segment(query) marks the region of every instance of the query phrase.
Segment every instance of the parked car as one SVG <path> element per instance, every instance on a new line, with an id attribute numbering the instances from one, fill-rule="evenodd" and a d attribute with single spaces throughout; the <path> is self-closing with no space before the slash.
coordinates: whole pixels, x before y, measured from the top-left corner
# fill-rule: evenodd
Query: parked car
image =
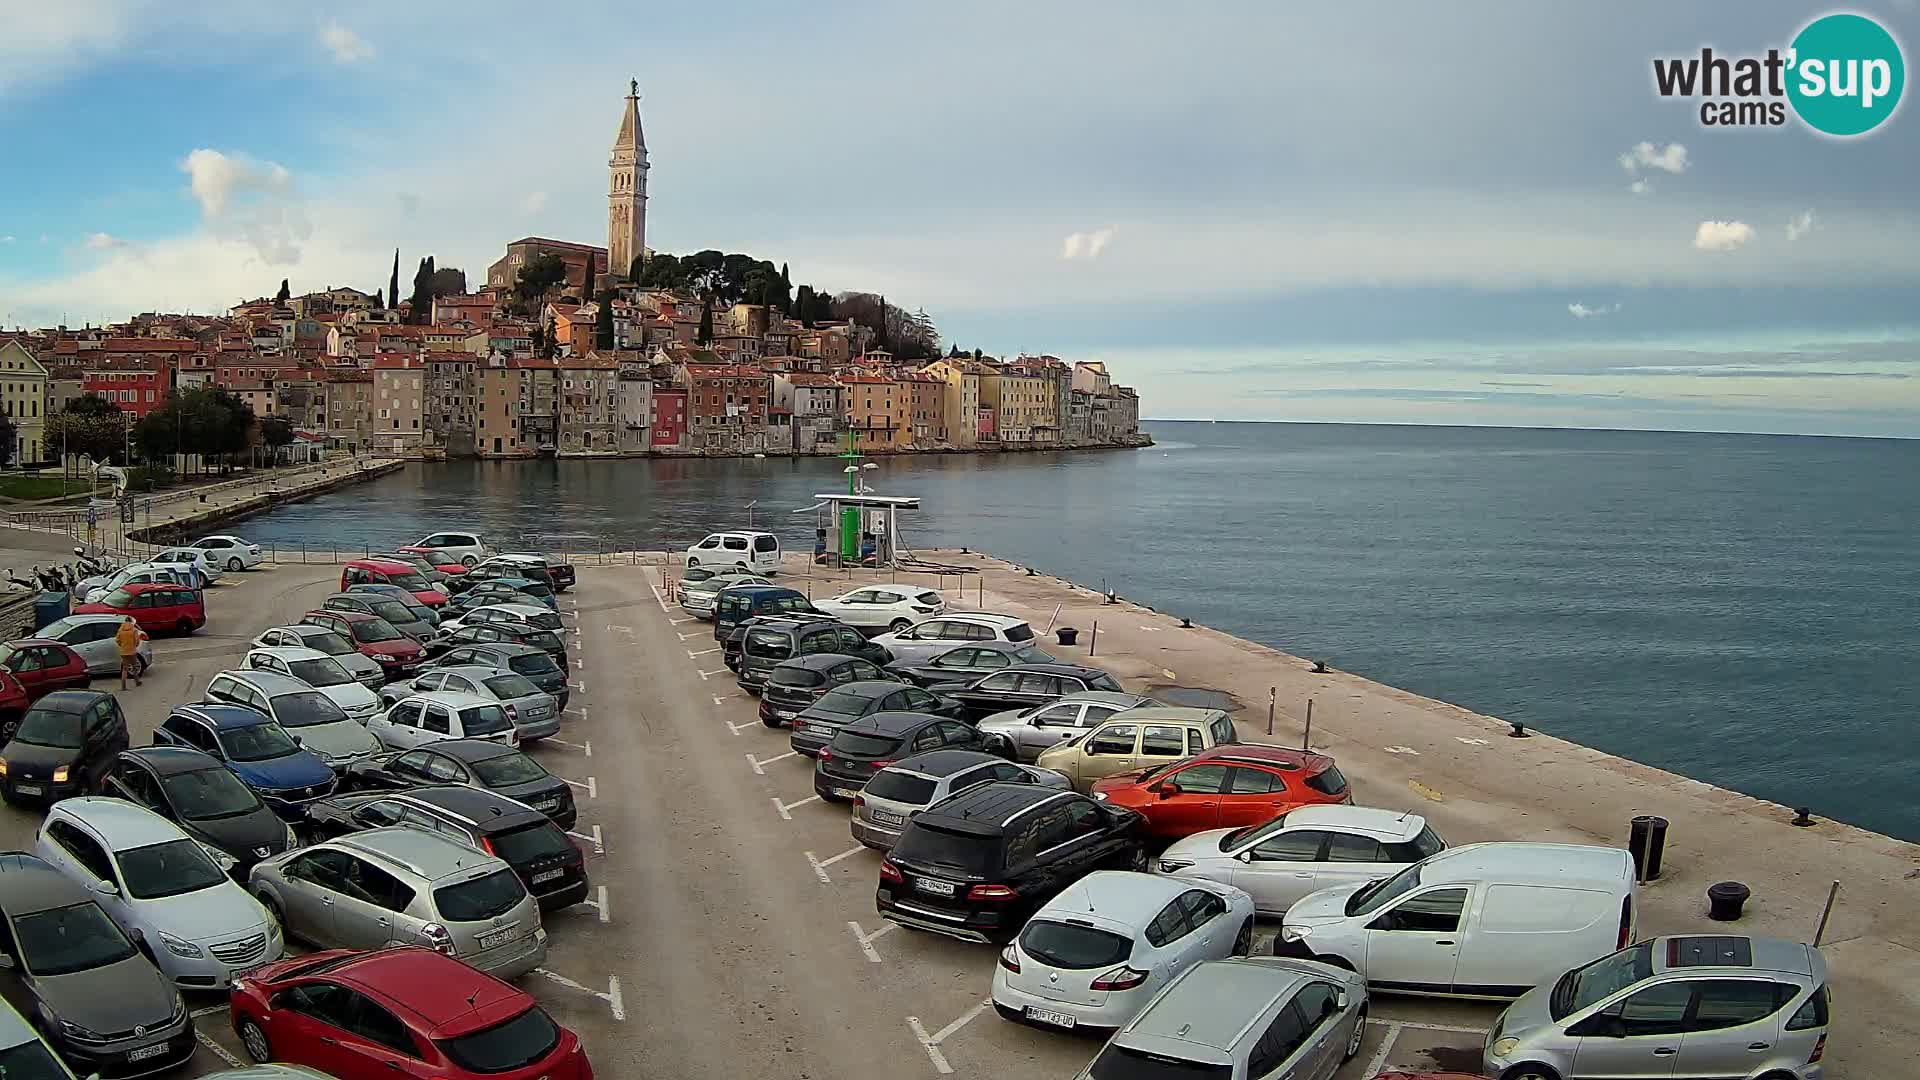
<path id="1" fill-rule="evenodd" d="M 881 711 L 855 720 L 839 728 L 815 757 L 813 783 L 815 792 L 826 802 L 852 801 L 876 771 L 906 756 L 943 748 L 980 751 L 984 742 L 973 727 L 961 721 L 925 713 Z"/>
<path id="2" fill-rule="evenodd" d="M 222 578 L 224 574 L 222 567 L 211 559 L 206 551 L 193 546 L 184 546 L 156 550 L 149 555 L 148 561 L 157 564 L 175 564 L 191 566 L 200 578 L 197 587 L 205 587 Z"/>
<path id="3" fill-rule="evenodd" d="M 352 790 L 400 790 L 422 786 L 457 784 L 486 789 L 528 805 L 549 815 L 562 829 L 571 829 L 577 823 L 577 809 L 567 782 L 547 772 L 536 760 L 513 748 L 494 743 L 471 740 L 451 740 L 388 755 L 361 764 L 349 775 Z"/>
<path id="4" fill-rule="evenodd" d="M 525 743 L 557 734 L 561 728 L 560 708 L 556 700 L 526 678 L 506 669 L 481 664 L 429 669 L 409 682 L 392 684 L 382 692 L 382 700 L 387 708 L 414 694 L 444 691 L 474 696 L 499 703 L 513 725 L 519 742 Z"/>
<path id="5" fill-rule="evenodd" d="M 721 641 L 724 666 L 738 677 L 743 668 L 745 637 L 754 628 L 775 623 L 803 623 L 839 626 L 838 620 L 818 612 L 804 611 L 789 611 L 769 615 L 753 616 L 736 623 Z M 859 636 L 863 645 L 861 649 L 847 654 L 866 657 L 881 665 L 888 657 L 884 649 L 872 645 L 857 631 L 853 631 L 851 636 Z"/>
<path id="6" fill-rule="evenodd" d="M 370 593 L 339 593 L 328 596 L 322 602 L 322 610 L 363 613 L 380 617 L 397 630 L 430 649 L 442 638 L 436 623 L 424 618 L 414 609 L 392 598 Z"/>
<path id="7" fill-rule="evenodd" d="M 455 557 L 464 565 L 470 567 L 489 556 L 489 551 L 478 534 L 462 531 L 435 532 L 408 546 L 436 551 Z"/>
<path id="8" fill-rule="evenodd" d="M 121 616 L 98 614 L 94 615 L 71 615 L 48 624 L 36 633 L 37 638 L 62 643 L 79 655 L 93 676 L 118 676 L 120 669 L 120 657 L 115 637 L 121 621 Z M 153 650 L 150 642 L 143 640 L 137 646 L 135 672 L 142 676 L 153 664 Z"/>
<path id="9" fill-rule="evenodd" d="M 360 652 L 346 636 L 331 628 L 308 624 L 271 627 L 251 639 L 250 646 L 257 648 L 308 648 L 332 657 L 358 681 L 376 691 L 386 683 L 385 669 L 379 662 Z"/>
<path id="10" fill-rule="evenodd" d="M 866 666 L 875 670 L 888 659 L 885 651 L 869 642 L 854 628 L 826 619 L 797 619 L 786 617 L 755 618 L 744 630 L 737 682 L 751 693 L 760 693 L 775 668 L 785 660 L 819 654 L 855 657 L 867 662 Z"/>
<path id="11" fill-rule="evenodd" d="M 867 660 L 838 653 L 815 653 L 781 661 L 769 671 L 760 695 L 759 717 L 767 727 L 776 727 L 789 721 L 814 704 L 832 688 L 854 682 L 867 681 L 886 681 L 881 669 Z"/>
<path id="12" fill-rule="evenodd" d="M 1037 765 L 1062 772 L 1071 777 L 1077 790 L 1087 791 L 1101 778 L 1179 760 L 1215 746 L 1237 743 L 1237 736 L 1230 717 L 1221 710 L 1153 706 L 1129 710 L 1080 735 L 1071 736 L 1037 755 Z"/>
<path id="13" fill-rule="evenodd" d="M 1100 871 L 1081 877 L 1042 905 L 1001 953 L 991 981 L 990 1000 L 1002 1018 L 1061 1030 L 1118 1029 L 1140 1012 L 1157 992 L 1199 963 L 1249 954 L 1255 922 L 1253 902 L 1246 893 L 1229 885 L 1183 881 L 1124 871 Z"/>
<path id="14" fill-rule="evenodd" d="M 918 752 L 879 768 L 852 799 L 851 834 L 855 841 L 882 851 L 892 848 L 909 817 L 959 792 L 995 781 L 1032 784 L 1067 791 L 1066 777 L 1034 767 L 1012 763 L 990 754 L 972 750 L 944 748 Z"/>
<path id="15" fill-rule="evenodd" d="M 0 746 L 9 738 L 31 703 L 28 692 L 10 675 L 0 670 Z"/>
<path id="16" fill-rule="evenodd" d="M 544 608 L 550 611 L 557 611 L 557 603 L 550 593 L 543 597 L 520 591 L 512 583 L 503 580 L 485 582 L 457 595 L 442 612 L 447 619 L 455 619 L 479 608 L 504 604 L 517 604 Z"/>
<path id="17" fill-rule="evenodd" d="M 685 550 L 685 565 L 690 568 L 705 566 L 727 566 L 743 572 L 777 574 L 781 568 L 782 554 L 779 540 L 772 533 L 748 531 L 714 532 Z"/>
<path id="18" fill-rule="evenodd" d="M 992 714 L 977 723 L 983 733 L 997 738 L 999 747 L 1015 760 L 1033 763 L 1041 753 L 1062 741 L 1079 735 L 1124 711 L 1159 704 L 1151 698 L 1138 694 L 1090 691 L 1069 695 L 1037 706 Z"/>
<path id="19" fill-rule="evenodd" d="M 677 602 L 684 601 L 686 586 L 707 580 L 723 572 L 710 567 L 693 566 L 683 569 L 676 580 L 669 588 L 669 598 Z"/>
<path id="20" fill-rule="evenodd" d="M 559 632 L 564 631 L 564 624 L 558 613 L 542 604 L 499 603 L 482 605 L 462 612 L 456 617 L 442 624 L 444 630 L 449 633 L 466 626 L 500 624 Z"/>
<path id="21" fill-rule="evenodd" d="M 27 693 L 30 699 L 35 700 L 52 692 L 87 688 L 92 678 L 88 663 L 77 651 L 60 641 L 38 636 L 0 643 L 0 665 Z"/>
<path id="22" fill-rule="evenodd" d="M 283 954 L 283 939 L 264 909 L 219 867 L 200 842 L 154 812 L 118 798 L 86 796 L 55 803 L 39 830 L 34 853 L 59 871 L 93 892 L 101 908 L 128 934 L 155 965 L 180 989 L 225 990 L 236 976 Z"/>
<path id="23" fill-rule="evenodd" d="M 391 599 L 407 607 L 415 622 L 424 622 L 437 628 L 443 620 L 440 614 L 445 608 L 436 609 L 423 604 L 407 590 L 396 585 L 374 582 L 354 584 L 346 590 L 348 595 L 369 594 Z"/>
<path id="24" fill-rule="evenodd" d="M 833 598 L 816 601 L 814 607 L 851 626 L 866 629 L 884 629 L 895 633 L 908 629 L 915 623 L 945 611 L 945 601 L 940 592 L 922 587 L 894 585 L 878 585 L 856 589 Z"/>
<path id="25" fill-rule="evenodd" d="M 404 634 L 380 617 L 359 612 L 319 610 L 307 612 L 299 621 L 304 624 L 332 631 L 351 642 L 360 653 L 379 664 L 385 680 L 389 681 L 412 674 L 426 660 L 426 650 L 422 644 Z"/>
<path id="26" fill-rule="evenodd" d="M 419 556 L 427 562 L 432 570 L 442 575 L 444 579 L 453 579 L 465 574 L 471 568 L 458 555 L 447 549 L 409 545 L 398 548 L 398 553 Z"/>
<path id="27" fill-rule="evenodd" d="M 79 605 L 71 613 L 78 615 L 105 614 L 117 616 L 131 616 L 141 628 L 151 634 L 169 633 L 190 634 L 207 624 L 202 594 L 197 590 L 174 584 L 129 584 L 109 590 L 101 600 Z"/>
<path id="28" fill-rule="evenodd" d="M 198 1049 L 192 1021 L 182 997 L 97 902 L 93 893 L 37 856 L 22 852 L 0 853 L 0 950 L 11 962 L 21 1005 L 32 1013 L 49 1044 L 67 1064 L 94 1075 L 133 1076 L 183 1065 Z M 73 1073 L 34 1043 L 36 1029 L 27 1027 L 10 1006 L 0 1003 L 0 1067 L 6 1076 L 34 1080 L 73 1080 Z"/>
<path id="29" fill-rule="evenodd" d="M 223 762 L 199 750 L 182 747 L 158 746 L 121 751 L 114 759 L 102 785 L 101 792 L 139 805 L 174 823 L 204 847 L 223 871 L 243 879 L 253 863 L 294 847 L 297 842 L 292 828 Z"/>
<path id="30" fill-rule="evenodd" d="M 469 786 L 438 785 L 388 792 L 345 794 L 315 803 L 309 811 L 309 831 L 320 841 L 367 829 L 401 825 L 447 834 L 508 863 L 546 912 L 578 903 L 587 896 L 589 885 L 583 855 L 559 826 L 541 811 L 495 792 Z"/>
<path id="31" fill-rule="evenodd" d="M 488 741 L 512 747 L 518 747 L 517 731 L 502 706 L 489 698 L 449 691 L 433 691 L 406 697 L 372 720 L 368 729 L 389 749 L 406 750 L 436 742 L 465 739 Z"/>
<path id="32" fill-rule="evenodd" d="M 984 642 L 957 646 L 917 663 L 892 662 L 887 665 L 890 675 L 924 687 L 942 683 L 969 682 L 1014 666 L 1055 664 L 1061 661 L 1032 643 Z"/>
<path id="33" fill-rule="evenodd" d="M 559 708 L 564 709 L 571 695 L 566 670 L 561 667 L 543 650 L 531 645 L 508 642 L 497 642 L 453 647 L 436 660 L 435 670 L 448 670 L 458 667 L 475 665 L 504 669 L 525 677 L 543 692 L 554 698 Z"/>
<path id="34" fill-rule="evenodd" d="M 1350 787 L 1330 756 L 1282 747 L 1235 743 L 1207 750 L 1186 759 L 1097 780 L 1092 786 L 1093 797 L 1140 812 L 1150 835 L 1170 841 L 1214 828 L 1258 825 L 1299 806 L 1352 803 Z"/>
<path id="35" fill-rule="evenodd" d="M 439 608 L 447 603 L 449 595 L 429 581 L 419 572 L 406 563 L 373 559 L 363 559 L 349 562 L 343 567 L 339 587 L 344 594 L 352 585 L 366 583 L 391 584 L 407 590 L 422 604 L 430 608 Z"/>
<path id="36" fill-rule="evenodd" d="M 556 596 L 559 590 L 551 572 L 539 563 L 504 559 L 496 556 L 475 566 L 457 582 L 457 587 L 463 589 L 493 582 L 519 583 L 525 581 L 536 587 L 541 595 Z"/>
<path id="37" fill-rule="evenodd" d="M 1353 973 L 1309 961 L 1249 958 L 1209 961 L 1190 968 L 1155 996 L 1138 1015 L 1112 1036 L 1077 1080 L 1143 1077 L 1217 1077 L 1221 1080 L 1332 1080 L 1339 1068 L 1358 1055 L 1364 1040 L 1369 1001 L 1365 984 Z"/>
<path id="38" fill-rule="evenodd" d="M 736 626 L 751 618 L 801 613 L 819 614 L 803 594 L 795 590 L 773 585 L 734 585 L 721 590 L 716 598 L 713 620 L 713 635 L 716 642 L 724 642 Z"/>
<path id="39" fill-rule="evenodd" d="M 1419 814 L 1347 805 L 1313 805 L 1291 810 L 1261 825 L 1198 832 L 1176 841 L 1161 852 L 1155 864 L 1160 873 L 1228 883 L 1251 893 L 1261 914 L 1278 918 L 1294 903 L 1318 889 L 1366 882 L 1391 876 L 1407 866 L 1445 849 L 1447 845 Z"/>
<path id="40" fill-rule="evenodd" d="M 448 582 L 463 597 L 472 592 L 494 597 L 496 602 L 525 602 L 514 598 L 518 596 L 528 596 L 547 608 L 558 610 L 557 595 L 548 581 L 528 576 L 533 571 L 510 567 L 481 568 L 475 566 L 466 576 Z"/>
<path id="41" fill-rule="evenodd" d="M 1451 848 L 1406 867 L 1391 878 L 1318 890 L 1288 908 L 1274 953 L 1325 960 L 1361 973 L 1371 987 L 1395 992 L 1511 999 L 1562 973 L 1632 943 L 1637 893 L 1633 860 L 1624 849 L 1568 844 L 1487 843 Z"/>
<path id="42" fill-rule="evenodd" d="M 278 722 L 255 708 L 229 704 L 202 703 L 175 707 L 153 733 L 154 746 L 190 747 L 219 760 L 285 821 L 300 821 L 309 802 L 333 793 L 338 782 L 336 774 L 317 753 L 301 746 Z"/>
<path id="43" fill-rule="evenodd" d="M 295 1060 L 322 1066 L 328 1074 L 352 1080 L 389 1075 L 397 1051 L 420 1063 L 417 1075 L 459 1080 L 592 1080 L 593 1072 L 577 1035 L 555 1023 L 530 995 L 488 974 L 429 949 L 405 947 L 360 954 L 332 953 L 277 964 L 253 975 L 232 995 L 231 1018 L 245 1051 L 254 1061 Z M 379 1041 L 364 1036 L 369 1031 L 382 1033 Z"/>
<path id="44" fill-rule="evenodd" d="M 128 565 L 113 573 L 84 579 L 73 590 L 73 597 L 90 603 L 103 601 L 108 594 L 124 586 L 157 584 L 174 585 L 196 590 L 202 588 L 204 583 L 201 575 L 190 565 L 174 563 L 164 564 L 144 562 Z"/>
<path id="45" fill-rule="evenodd" d="M 578 576 L 575 567 L 564 559 L 551 554 L 535 552 L 505 552 L 492 557 L 487 563 L 513 567 L 525 570 L 538 570 L 543 577 L 535 575 L 537 579 L 546 581 L 557 591 L 565 591 L 575 585 Z"/>
<path id="46" fill-rule="evenodd" d="M 114 695 L 95 691 L 73 690 L 48 694 L 28 709 L 0 749 L 0 793 L 8 803 L 52 801 L 96 790 L 116 754 L 128 747 L 128 733 L 124 715 Z"/>
<path id="47" fill-rule="evenodd" d="M 1050 663 L 1016 665 L 967 681 L 936 683 L 927 688 L 960 701 L 966 716 L 982 718 L 999 712 L 1036 706 L 1067 695 L 1091 691 L 1124 692 L 1120 683 L 1104 670 L 1073 664 Z"/>
<path id="48" fill-rule="evenodd" d="M 994 782 L 964 791 L 911 817 L 881 864 L 875 905 L 883 917 L 906 926 L 973 941 L 1004 944 L 1053 896 L 1087 873 L 1102 869 L 1146 870 L 1148 861 L 1137 815 L 1123 809 L 1104 806 L 1084 796 L 1023 783 Z"/>
<path id="49" fill-rule="evenodd" d="M 1600 1080 L 1626 1076 L 1813 1078 L 1821 1076 L 1830 1011 L 1826 964 L 1819 950 L 1794 940 L 1718 934 L 1653 938 L 1599 959 L 1533 988 L 1505 1010 L 1492 1029 L 1484 1049 L 1483 1068 L 1489 1076 Z"/>
<path id="50" fill-rule="evenodd" d="M 891 680 L 849 682 L 828 691 L 790 721 L 790 748 L 804 755 L 815 757 L 841 727 L 859 718 L 883 711 L 899 711 L 925 713 L 958 718 L 958 705 L 950 699 L 944 699 L 924 690 Z"/>
<path id="51" fill-rule="evenodd" d="M 902 631 L 883 634 L 873 639 L 891 652 L 897 661 L 910 664 L 921 663 L 959 644 L 993 641 L 1026 644 L 1034 641 L 1034 633 L 1026 620 L 1013 616 L 974 612 L 947 612 L 918 623 Z"/>
<path id="52" fill-rule="evenodd" d="M 207 701 L 254 708 L 277 722 L 304 747 L 313 751 L 338 773 L 355 761 L 380 753 L 380 744 L 364 724 L 351 718 L 331 698 L 297 678 L 265 670 L 229 669 L 210 676 L 204 694 Z"/>
<path id="53" fill-rule="evenodd" d="M 734 585 L 771 585 L 769 580 L 758 575 L 742 572 L 721 572 L 708 575 L 698 580 L 689 582 L 683 579 L 680 589 L 680 605 L 685 612 L 707 620 L 713 618 L 719 592 Z"/>
<path id="54" fill-rule="evenodd" d="M 448 575 L 434 567 L 433 563 L 420 554 L 402 550 L 398 551 L 369 553 L 367 558 L 384 561 L 398 562 L 411 568 L 432 586 L 442 592 L 450 592 L 445 585 Z M 358 586 L 350 586 L 346 591 L 353 591 Z M 367 582 L 362 584 L 385 584 L 380 582 Z"/>
<path id="55" fill-rule="evenodd" d="M 443 643 L 447 649 L 497 643 L 510 643 L 530 645 L 542 650 L 563 670 L 568 666 L 569 661 L 564 639 L 556 632 L 514 622 L 490 622 L 484 624 L 463 626 L 446 635 Z"/>
<path id="56" fill-rule="evenodd" d="M 261 547 L 232 534 L 216 534 L 199 539 L 189 546 L 200 550 L 212 561 L 233 572 L 257 568 L 263 559 Z"/>
<path id="57" fill-rule="evenodd" d="M 511 980 L 544 963 L 547 935 L 541 924 L 539 907 L 510 866 L 502 860 L 444 833 L 397 825 L 342 836 L 258 863 L 249 874 L 249 888 L 289 933 L 320 948 L 378 949 L 400 944 L 418 945 L 446 953 L 481 971 Z"/>
<path id="58" fill-rule="evenodd" d="M 355 721 L 366 725 L 381 709 L 380 696 L 356 679 L 335 658 L 308 648 L 254 648 L 245 655 L 242 666 L 251 670 L 272 672 L 299 680 L 324 695 Z"/>

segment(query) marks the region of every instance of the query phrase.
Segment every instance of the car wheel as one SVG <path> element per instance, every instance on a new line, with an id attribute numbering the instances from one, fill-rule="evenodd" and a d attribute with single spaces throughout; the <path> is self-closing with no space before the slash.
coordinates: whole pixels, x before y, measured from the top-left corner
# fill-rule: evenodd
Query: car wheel
<path id="1" fill-rule="evenodd" d="M 1254 929 L 1254 920 L 1250 917 L 1243 922 L 1236 937 L 1232 950 L 1232 955 L 1243 957 L 1251 955 L 1252 938 Z"/>
<path id="2" fill-rule="evenodd" d="M 462 557 L 460 561 L 462 565 L 470 569 L 477 564 L 477 560 L 473 555 L 469 554 Z"/>
<path id="3" fill-rule="evenodd" d="M 892 621 L 889 625 L 889 631 L 896 634 L 900 633 L 911 627 L 912 624 L 907 620 L 903 618 L 899 618 Z"/>
<path id="4" fill-rule="evenodd" d="M 235 1026 L 243 1047 L 256 1064 L 266 1064 L 272 1062 L 272 1051 L 265 1032 L 253 1018 L 247 1017 Z"/>
<path id="5" fill-rule="evenodd" d="M 176 630 L 183 636 L 192 634 L 195 628 L 193 622 L 189 619 L 184 617 L 177 621 Z"/>
<path id="6" fill-rule="evenodd" d="M 11 742 L 19 726 L 22 717 L 18 714 L 10 714 L 0 720 L 0 747 Z"/>
<path id="7" fill-rule="evenodd" d="M 231 557 L 227 560 L 226 569 L 230 572 L 240 572 L 243 568 L 242 561 L 237 557 Z"/>
<path id="8" fill-rule="evenodd" d="M 735 568 L 736 572 L 744 574 L 749 572 L 749 568 L 746 563 L 740 562 L 735 564 Z"/>
<path id="9" fill-rule="evenodd" d="M 136 679 L 143 678 L 144 674 L 148 667 L 148 663 L 144 658 L 136 656 L 134 664 L 134 672 Z"/>
<path id="10" fill-rule="evenodd" d="M 688 556 L 685 561 L 686 568 L 698 568 L 700 563 L 697 557 Z"/>
<path id="11" fill-rule="evenodd" d="M 1537 1063 L 1524 1063 L 1513 1067 L 1502 1074 L 1501 1080 L 1560 1080 L 1559 1075 L 1548 1066 Z"/>
<path id="12" fill-rule="evenodd" d="M 1363 1006 L 1360 1010 L 1342 1059 L 1343 1064 L 1352 1060 L 1358 1055 L 1362 1047 L 1367 1022 L 1368 1010 Z"/>

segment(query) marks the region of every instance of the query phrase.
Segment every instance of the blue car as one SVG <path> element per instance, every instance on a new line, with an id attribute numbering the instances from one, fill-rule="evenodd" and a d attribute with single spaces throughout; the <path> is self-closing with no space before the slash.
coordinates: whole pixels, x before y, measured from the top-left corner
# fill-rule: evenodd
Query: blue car
<path id="1" fill-rule="evenodd" d="M 208 703 L 177 706 L 154 733 L 154 745 L 182 746 L 200 750 L 221 761 L 285 821 L 303 821 L 308 803 L 332 794 L 337 781 L 334 771 L 316 754 L 305 749 L 280 724 L 263 713 L 244 706 Z"/>

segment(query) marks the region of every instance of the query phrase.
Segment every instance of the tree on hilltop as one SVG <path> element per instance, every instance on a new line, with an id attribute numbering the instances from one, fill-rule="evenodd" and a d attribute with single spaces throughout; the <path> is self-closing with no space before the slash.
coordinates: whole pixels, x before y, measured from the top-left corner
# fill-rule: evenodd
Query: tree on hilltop
<path id="1" fill-rule="evenodd" d="M 290 299 L 290 291 L 289 280 L 283 278 L 275 298 L 277 302 L 284 303 Z"/>
<path id="2" fill-rule="evenodd" d="M 396 247 L 387 294 L 388 307 L 397 308 L 399 303 L 399 249 Z"/>

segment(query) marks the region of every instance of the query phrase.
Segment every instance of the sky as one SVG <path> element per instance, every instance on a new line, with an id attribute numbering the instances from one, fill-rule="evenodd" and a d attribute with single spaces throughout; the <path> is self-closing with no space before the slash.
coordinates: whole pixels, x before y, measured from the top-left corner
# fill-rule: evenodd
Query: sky
<path id="1" fill-rule="evenodd" d="M 1771 431 L 1920 437 L 1920 119 L 1909 104 L 1868 137 L 1832 140 L 1802 127 L 1703 128 L 1692 105 L 1656 96 L 1652 58 L 1783 47 L 1822 5 L 1221 3 L 772 4 L 646 8 L 583 1 L 550 11 L 478 0 L 461 5 L 192 3 L 0 0 L 0 325 L 85 325 L 148 310 L 216 311 L 276 288 L 383 287 L 397 246 L 405 278 L 424 254 L 479 279 L 507 242 L 528 234 L 604 244 L 606 163 L 629 77 L 638 79 L 651 162 L 648 243 L 658 251 L 738 250 L 790 265 L 794 282 L 873 291 L 931 314 L 949 342 L 998 354 L 1028 351 L 1104 361 L 1156 417 Z M 1915 0 L 1855 4 L 1906 41 L 1920 41 Z"/>

